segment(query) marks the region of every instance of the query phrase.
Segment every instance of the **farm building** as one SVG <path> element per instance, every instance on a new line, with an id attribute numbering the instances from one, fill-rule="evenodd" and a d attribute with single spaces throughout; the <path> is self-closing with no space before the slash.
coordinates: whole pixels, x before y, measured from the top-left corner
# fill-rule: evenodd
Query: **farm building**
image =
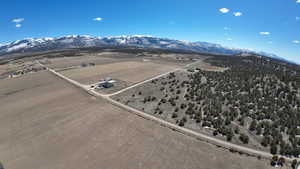
<path id="1" fill-rule="evenodd" d="M 111 83 L 107 81 L 98 85 L 100 86 L 98 87 L 109 88 L 110 88 L 114 86 L 113 83 Z"/>

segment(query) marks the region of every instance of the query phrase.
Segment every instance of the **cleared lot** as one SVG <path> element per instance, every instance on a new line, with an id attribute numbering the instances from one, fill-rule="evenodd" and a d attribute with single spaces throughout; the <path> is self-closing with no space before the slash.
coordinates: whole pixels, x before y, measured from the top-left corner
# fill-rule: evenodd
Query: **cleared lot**
<path id="1" fill-rule="evenodd" d="M 7 72 L 8 66 L 9 65 L 0 65 L 0 74 Z"/>
<path id="2" fill-rule="evenodd" d="M 35 72 L 43 70 L 42 67 L 41 67 L 34 62 L 30 61 L 22 63 L 18 63 L 10 64 L 0 65 L 0 79 L 8 78 L 11 75 L 15 76 L 13 77 L 20 76 L 21 76 L 28 73 L 35 73 Z"/>
<path id="3" fill-rule="evenodd" d="M 0 159 L 6 168 L 15 169 L 39 169 L 96 168 L 122 169 L 131 168 L 168 168 L 172 169 L 193 168 L 211 168 L 239 169 L 244 168 L 255 169 L 270 168 L 268 162 L 249 157 L 231 153 L 173 131 L 141 118 L 107 103 L 100 99 L 96 99 L 46 72 L 26 75 L 16 79 L 3 80 L 0 84 Z"/>
<path id="4" fill-rule="evenodd" d="M 155 63 L 148 61 L 126 61 L 128 62 L 109 63 L 111 64 L 98 65 L 79 69 L 75 69 L 63 71 L 61 73 L 66 76 L 72 79 L 85 84 L 91 84 L 96 82 L 100 80 L 101 78 L 110 77 L 114 79 L 126 82 L 127 86 L 144 80 L 154 76 L 174 69 L 179 66 L 174 65 L 170 65 Z"/>
<path id="5" fill-rule="evenodd" d="M 48 67 L 55 69 L 60 69 L 75 66 L 79 66 L 84 63 L 88 64 L 89 63 L 93 63 L 97 65 L 104 64 L 106 64 L 116 62 L 118 61 L 119 62 L 123 61 L 125 59 L 120 59 L 108 57 L 92 56 L 88 55 L 86 56 L 68 57 L 64 57 L 47 59 L 43 59 Z"/>

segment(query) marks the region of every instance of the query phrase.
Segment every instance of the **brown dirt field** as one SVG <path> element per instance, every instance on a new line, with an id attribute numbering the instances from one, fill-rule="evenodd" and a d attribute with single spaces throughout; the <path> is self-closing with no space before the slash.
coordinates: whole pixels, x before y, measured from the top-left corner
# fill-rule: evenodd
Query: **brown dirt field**
<path id="1" fill-rule="evenodd" d="M 8 66 L 9 65 L 0 65 L 0 75 L 6 72 L 7 72 Z"/>
<path id="2" fill-rule="evenodd" d="M 46 72 L 38 73 L 25 75 L 19 78 L 4 80 L 0 82 L 0 160 L 6 169 L 70 169 L 74 168 L 87 169 L 105 168 L 114 169 L 152 168 L 179 169 L 250 169 L 269 169 L 269 161 L 258 160 L 254 158 L 232 153 L 173 131 L 116 107 L 100 99 L 96 99 L 80 90 Z"/>
<path id="3" fill-rule="evenodd" d="M 8 77 L 9 74 L 20 72 L 24 72 L 25 74 L 30 73 L 34 73 L 36 72 L 31 69 L 35 69 L 37 71 L 41 71 L 42 67 L 34 62 L 31 61 L 20 63 L 18 63 L 4 64 L 6 65 L 0 65 L 0 79 L 2 75 L 3 78 L 4 76 L 4 79 Z M 23 75 L 19 73 L 18 76 L 22 76 Z"/>
<path id="4" fill-rule="evenodd" d="M 4 65 L 0 65 L 0 75 L 8 72 L 20 70 L 24 67 L 22 66 L 26 64 L 6 64 Z"/>
<path id="5" fill-rule="evenodd" d="M 101 78 L 110 77 L 117 80 L 125 81 L 130 85 L 142 81 L 159 74 L 173 70 L 179 66 L 173 65 L 169 65 L 163 64 L 153 63 L 149 61 L 145 62 L 139 61 L 129 61 L 127 62 L 121 62 L 102 65 L 98 65 L 79 69 L 75 69 L 63 71 L 61 73 L 66 76 L 72 79 L 85 84 L 91 84 L 99 81 Z"/>
<path id="6" fill-rule="evenodd" d="M 119 60 L 111 58 L 100 57 L 90 56 L 79 56 L 77 57 L 67 57 L 59 58 L 47 59 L 43 59 L 44 61 L 48 61 L 48 64 L 45 64 L 49 67 L 54 69 L 58 69 L 75 66 L 81 65 L 83 63 L 88 63 L 103 64 L 112 63 L 118 61 L 122 61 L 120 60 Z"/>

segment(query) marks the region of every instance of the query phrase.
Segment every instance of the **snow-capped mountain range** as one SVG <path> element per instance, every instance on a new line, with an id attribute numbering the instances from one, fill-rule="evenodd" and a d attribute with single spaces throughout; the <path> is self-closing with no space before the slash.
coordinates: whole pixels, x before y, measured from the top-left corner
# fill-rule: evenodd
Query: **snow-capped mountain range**
<path id="1" fill-rule="evenodd" d="M 229 48 L 221 45 L 205 42 L 190 42 L 178 40 L 141 35 L 125 36 L 101 37 L 95 37 L 84 35 L 71 35 L 73 36 L 68 36 L 53 38 L 29 38 L 22 40 L 18 40 L 11 43 L 5 44 L 0 45 L 0 56 L 16 53 L 35 52 L 40 52 L 49 50 L 64 49 L 68 48 L 97 47 L 118 45 L 127 46 L 133 46 L 149 48 L 177 49 L 183 50 L 187 50 L 204 53 L 226 54 L 230 55 L 233 54 L 248 53 L 261 55 L 275 58 L 284 60 L 283 59 L 273 54 L 263 52 L 259 52 L 246 49 Z"/>

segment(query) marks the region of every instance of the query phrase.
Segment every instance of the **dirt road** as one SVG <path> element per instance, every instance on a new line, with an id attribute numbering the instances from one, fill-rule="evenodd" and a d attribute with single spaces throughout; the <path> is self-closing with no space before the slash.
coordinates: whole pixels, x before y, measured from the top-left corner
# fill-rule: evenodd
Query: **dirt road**
<path id="1" fill-rule="evenodd" d="M 215 145 L 241 152 L 251 155 L 258 156 L 266 158 L 270 158 L 273 156 L 270 153 L 253 149 L 246 147 L 234 144 L 205 135 L 179 126 L 175 124 L 171 123 L 150 115 L 123 104 L 112 99 L 109 96 L 121 93 L 122 92 L 129 89 L 143 84 L 152 80 L 163 76 L 168 74 L 169 72 L 162 74 L 147 80 L 134 85 L 128 88 L 123 89 L 118 92 L 108 95 L 104 95 L 97 92 L 85 85 L 83 85 L 49 68 L 46 69 L 50 71 L 50 72 L 57 76 L 78 87 L 84 90 L 90 94 L 94 96 L 103 98 L 110 102 L 112 104 L 127 110 L 130 112 L 135 114 L 146 119 L 159 123 L 161 125 L 189 136 L 194 137 L 200 140 L 206 141 Z M 173 71 L 171 71 L 171 72 L 178 71 L 177 69 Z"/>
<path id="2" fill-rule="evenodd" d="M 119 94 L 128 90 L 144 84 L 151 81 L 156 79 L 167 75 L 173 72 L 181 70 L 179 67 L 178 69 L 176 69 L 172 71 L 167 72 L 154 77 L 138 83 L 131 86 L 118 91 L 114 93 L 110 94 L 101 95 L 101 96 L 105 96 L 108 97 L 113 96 Z"/>

